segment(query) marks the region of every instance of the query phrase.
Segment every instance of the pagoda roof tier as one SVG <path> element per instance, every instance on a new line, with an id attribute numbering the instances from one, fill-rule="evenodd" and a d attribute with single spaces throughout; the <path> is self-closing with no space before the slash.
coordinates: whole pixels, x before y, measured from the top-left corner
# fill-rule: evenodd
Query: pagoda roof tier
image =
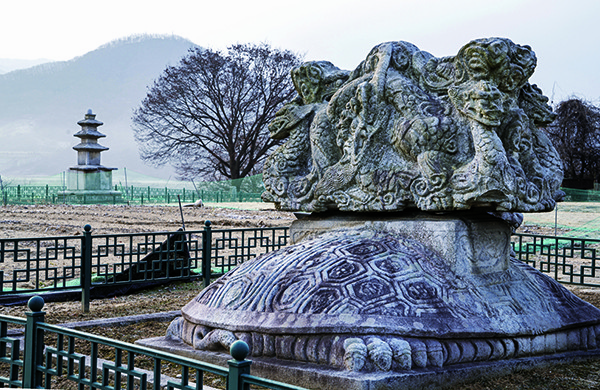
<path id="1" fill-rule="evenodd" d="M 84 128 L 78 132 L 74 135 L 75 137 L 84 138 L 91 138 L 95 139 L 105 137 L 107 136 L 94 129 L 95 128 Z"/>
<path id="2" fill-rule="evenodd" d="M 83 143 L 78 144 L 73 147 L 74 150 L 81 151 L 86 151 L 95 152 L 109 150 L 109 148 L 97 143 L 85 143 L 81 142 Z"/>
<path id="3" fill-rule="evenodd" d="M 79 121 L 76 123 L 82 127 L 86 127 L 89 126 L 94 128 L 103 125 L 103 122 L 99 121 L 95 119 L 95 113 L 94 115 L 91 109 L 89 109 L 85 116 L 85 119 Z"/>

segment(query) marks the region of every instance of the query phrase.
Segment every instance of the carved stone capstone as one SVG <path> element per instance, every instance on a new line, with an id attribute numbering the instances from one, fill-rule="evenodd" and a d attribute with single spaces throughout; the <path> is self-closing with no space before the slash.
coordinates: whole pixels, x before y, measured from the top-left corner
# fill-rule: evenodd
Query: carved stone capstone
<path id="1" fill-rule="evenodd" d="M 274 203 L 282 210 L 316 212 L 334 209 L 345 211 L 397 211 L 416 208 L 426 211 L 444 211 L 483 208 L 488 210 L 528 212 L 552 210 L 563 194 L 559 189 L 563 176 L 560 158 L 541 128 L 556 118 L 540 89 L 528 82 L 536 66 L 536 56 L 529 46 L 522 46 L 502 37 L 473 40 L 460 49 L 457 56 L 438 58 L 404 41 L 383 43 L 373 48 L 364 61 L 352 72 L 344 71 L 325 61 L 303 63 L 291 73 L 298 97 L 283 107 L 269 127 L 272 137 L 287 140 L 266 162 L 263 174 L 265 189 L 263 200 Z"/>

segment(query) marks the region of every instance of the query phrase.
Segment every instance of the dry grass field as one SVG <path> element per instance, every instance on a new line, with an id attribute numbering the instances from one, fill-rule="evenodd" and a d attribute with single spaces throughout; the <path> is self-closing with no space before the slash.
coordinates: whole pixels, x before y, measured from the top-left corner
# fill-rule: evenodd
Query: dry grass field
<path id="1" fill-rule="evenodd" d="M 140 233 L 144 232 L 175 231 L 183 225 L 180 209 L 173 205 L 169 206 L 149 205 L 143 206 L 111 205 L 9 205 L 0 208 L 0 238 L 22 238 L 78 235 L 82 233 L 84 225 L 91 224 L 94 234 Z M 210 220 L 214 228 L 231 228 L 285 226 L 291 224 L 294 214 L 276 211 L 272 204 L 247 202 L 245 203 L 209 203 L 204 207 L 183 207 L 183 218 L 187 230 L 202 230 L 206 220 Z"/>
<path id="2" fill-rule="evenodd" d="M 554 234 L 555 225 L 558 235 L 583 238 L 600 239 L 600 203 L 590 202 L 569 202 L 567 203 L 559 203 L 555 211 L 543 213 L 530 213 L 524 214 L 524 221 L 520 231 L 526 232 L 535 233 L 542 231 L 546 234 Z"/>
<path id="3" fill-rule="evenodd" d="M 155 231 L 171 231 L 181 227 L 181 216 L 178 207 L 172 206 L 80 205 L 48 205 L 10 206 L 0 207 L 0 238 L 17 238 L 80 234 L 83 226 L 89 223 L 97 234 L 125 233 Z M 256 226 L 280 226 L 289 225 L 295 218 L 293 213 L 276 211 L 273 204 L 257 202 L 244 202 L 240 203 L 207 203 L 205 208 L 184 207 L 184 221 L 188 230 L 202 229 L 205 220 L 210 220 L 215 228 L 251 227 Z M 556 211 L 541 213 L 526 213 L 520 232 L 554 234 L 555 222 L 557 233 L 575 237 L 600 238 L 600 203 L 569 202 L 558 204 Z"/>
<path id="4" fill-rule="evenodd" d="M 173 231 L 182 224 L 179 208 L 171 206 L 8 206 L 0 208 L 0 238 L 33 237 L 81 234 L 83 224 L 92 224 L 95 233 L 102 234 L 153 231 Z M 196 296 L 201 289 L 200 281 L 159 287 L 127 296 L 95 300 L 91 302 L 90 313 L 82 313 L 80 302 L 48 303 L 45 308 L 47 322 L 60 323 L 177 310 Z M 566 364 L 521 371 L 495 378 L 476 380 L 452 388 L 452 390 L 547 389 L 557 390 L 578 389 L 600 389 L 600 360 L 570 364 Z M 287 226 L 294 220 L 293 214 L 275 211 L 271 205 L 259 203 L 209 205 L 204 208 L 184 208 L 184 219 L 188 230 L 201 230 L 206 219 L 211 220 L 215 228 L 269 226 Z M 564 203 L 559 205 L 557 213 L 526 214 L 520 231 L 541 234 L 554 234 L 554 217 L 557 217 L 559 235 L 587 235 L 591 238 L 600 238 L 600 203 Z M 138 338 L 164 335 L 168 324 L 152 322 L 123 327 L 111 328 L 98 327 L 90 331 L 132 343 Z M 575 294 L 600 308 L 600 289 L 569 287 Z M 25 306 L 0 306 L 0 313 L 24 317 Z M 217 383 L 207 383 L 219 387 Z"/>

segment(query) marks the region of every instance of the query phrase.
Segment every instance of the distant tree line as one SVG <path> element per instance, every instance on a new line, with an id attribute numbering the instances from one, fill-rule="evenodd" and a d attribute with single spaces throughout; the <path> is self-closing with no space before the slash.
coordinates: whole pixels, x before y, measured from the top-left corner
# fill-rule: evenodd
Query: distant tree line
<path id="1" fill-rule="evenodd" d="M 582 99 L 573 98 L 560 102 L 555 110 L 558 118 L 546 128 L 546 132 L 560 155 L 563 162 L 565 177 L 562 187 L 586 189 L 593 188 L 593 183 L 600 180 L 600 108 Z"/>

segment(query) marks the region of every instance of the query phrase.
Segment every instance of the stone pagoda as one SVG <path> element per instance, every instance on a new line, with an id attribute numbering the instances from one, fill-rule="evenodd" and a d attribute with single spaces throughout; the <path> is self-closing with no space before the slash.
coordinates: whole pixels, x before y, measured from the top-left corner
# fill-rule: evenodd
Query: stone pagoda
<path id="1" fill-rule="evenodd" d="M 107 137 L 96 129 L 104 123 L 95 119 L 96 115 L 89 109 L 86 114 L 84 119 L 77 122 L 82 129 L 73 136 L 80 138 L 81 142 L 72 148 L 77 151 L 77 165 L 69 168 L 67 182 L 67 188 L 62 194 L 62 199 L 77 203 L 118 203 L 122 202 L 121 193 L 113 189 L 112 182 L 112 171 L 118 168 L 109 168 L 101 165 L 101 152 L 110 149 L 98 143 L 98 138 Z"/>

